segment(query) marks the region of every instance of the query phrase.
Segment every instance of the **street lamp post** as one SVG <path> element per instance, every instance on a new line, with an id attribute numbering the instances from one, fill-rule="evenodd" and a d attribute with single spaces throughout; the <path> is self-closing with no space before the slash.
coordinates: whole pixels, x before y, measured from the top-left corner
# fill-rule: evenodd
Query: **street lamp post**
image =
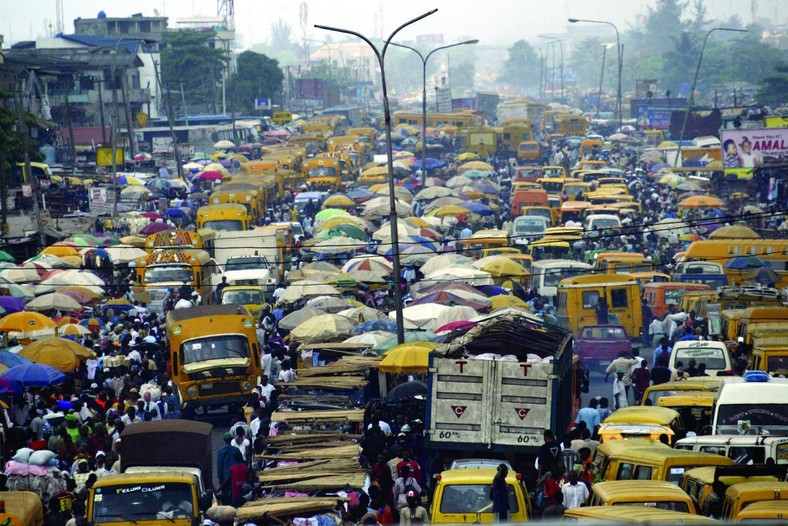
<path id="1" fill-rule="evenodd" d="M 137 42 L 139 46 L 140 39 L 121 38 L 116 43 L 113 50 L 110 53 L 112 57 L 110 68 L 110 74 L 112 85 L 112 93 L 113 115 L 111 121 L 111 143 L 113 192 L 114 196 L 113 209 L 113 218 L 117 216 L 118 193 L 117 184 L 117 164 L 116 159 L 117 137 L 117 129 L 119 121 L 116 79 L 116 70 L 117 53 L 119 45 L 124 41 Z M 131 132 L 132 123 L 128 122 L 129 131 Z M 129 138 L 133 137 L 133 133 L 129 133 Z M 127 73 L 124 67 L 124 75 Z"/>
<path id="2" fill-rule="evenodd" d="M 705 35 L 699 56 L 690 91 L 687 101 L 687 105 L 684 116 L 678 145 L 676 161 L 675 162 L 677 167 L 681 161 L 682 145 L 684 138 L 687 124 L 690 111 L 694 101 L 694 94 L 696 87 L 703 56 L 708 39 L 711 34 L 716 31 L 739 32 L 745 33 L 749 30 L 721 27 L 716 27 L 709 30 Z"/>
<path id="3" fill-rule="evenodd" d="M 557 42 L 559 44 L 560 52 L 560 76 L 561 94 L 561 98 L 560 102 L 565 104 L 564 77 L 564 59 L 563 44 L 563 40 L 552 37 L 545 35 L 537 35 L 541 38 L 549 40 L 548 44 L 553 44 Z"/>
<path id="4" fill-rule="evenodd" d="M 358 32 L 329 26 L 315 25 L 316 28 L 352 35 L 358 37 L 368 44 L 375 54 L 381 71 L 381 85 L 384 109 L 384 118 L 386 138 L 389 197 L 390 210 L 389 217 L 391 233 L 393 269 L 395 290 L 395 309 L 398 345 L 404 343 L 404 326 L 401 283 L 400 256 L 398 241 L 398 229 L 393 174 L 394 173 L 391 122 L 391 117 L 387 93 L 384 61 L 386 52 L 391 41 L 400 30 L 435 13 L 439 9 L 433 9 L 421 15 L 402 24 L 393 31 L 385 41 L 381 52 L 371 40 Z"/>
<path id="5" fill-rule="evenodd" d="M 478 43 L 478 39 L 474 39 L 435 48 L 425 56 L 421 52 L 414 48 L 403 44 L 398 44 L 391 41 L 391 45 L 411 50 L 417 54 L 421 60 L 423 65 L 422 106 L 422 154 L 421 177 L 422 188 L 425 184 L 426 176 L 426 164 L 427 152 L 426 148 L 427 128 L 427 106 L 426 83 L 426 72 L 427 62 L 431 55 L 438 51 L 463 45 L 470 45 Z"/>
<path id="6" fill-rule="evenodd" d="M 568 22 L 572 23 L 583 22 L 587 23 L 604 24 L 608 25 L 614 28 L 616 35 L 617 57 L 618 61 L 617 84 L 617 104 L 618 124 L 619 130 L 622 125 L 622 85 L 623 49 L 621 45 L 619 32 L 617 26 L 611 22 L 607 21 L 599 20 L 569 18 Z"/>

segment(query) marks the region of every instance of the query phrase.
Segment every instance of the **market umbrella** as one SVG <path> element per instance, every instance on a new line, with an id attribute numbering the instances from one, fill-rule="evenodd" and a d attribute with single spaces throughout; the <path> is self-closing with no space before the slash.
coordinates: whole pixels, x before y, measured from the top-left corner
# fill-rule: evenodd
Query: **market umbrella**
<path id="1" fill-rule="evenodd" d="M 462 204 L 461 207 L 466 209 L 475 214 L 481 216 L 489 216 L 494 214 L 493 210 L 488 206 L 482 203 L 474 201 L 469 201 Z M 438 213 L 435 214 L 438 215 Z"/>
<path id="2" fill-rule="evenodd" d="M 367 241 L 367 234 L 359 226 L 352 224 L 343 224 L 345 225 L 340 225 L 329 230 L 325 230 L 317 234 L 315 237 L 326 238 L 326 239 L 331 238 L 344 236 L 359 240 Z"/>
<path id="3" fill-rule="evenodd" d="M 462 152 L 464 153 L 460 153 L 457 157 L 457 160 L 461 162 L 474 161 L 479 160 L 479 155 L 474 152 Z"/>
<path id="4" fill-rule="evenodd" d="M 7 313 L 11 313 L 20 312 L 25 309 L 25 302 L 19 298 L 11 296 L 0 296 L 0 307 Z"/>
<path id="5" fill-rule="evenodd" d="M 674 173 L 667 173 L 658 180 L 658 184 L 674 187 L 678 186 L 680 184 L 686 180 L 678 174 Z"/>
<path id="6" fill-rule="evenodd" d="M 15 262 L 15 258 L 7 252 L 3 250 L 0 250 L 0 261 L 3 262 L 8 262 L 13 263 Z"/>
<path id="7" fill-rule="evenodd" d="M 484 172 L 479 170 L 468 170 L 462 174 L 462 176 L 475 181 L 487 178 L 489 176 L 488 172 Z"/>
<path id="8" fill-rule="evenodd" d="M 132 310 L 134 307 L 129 301 L 123 298 L 118 298 L 107 301 L 101 308 L 106 311 L 106 310 L 111 308 L 117 311 L 125 311 Z"/>
<path id="9" fill-rule="evenodd" d="M 326 341 L 339 338 L 343 339 L 351 334 L 353 326 L 353 322 L 345 317 L 335 314 L 324 314 L 309 319 L 300 324 L 291 331 L 290 335 L 293 340 L 309 343 L 313 342 Z"/>
<path id="10" fill-rule="evenodd" d="M 285 291 L 278 300 L 278 303 L 293 303 L 305 297 L 310 297 L 330 295 L 341 296 L 341 292 L 333 286 L 321 283 L 303 282 L 298 284 L 294 284 L 287 287 Z"/>
<path id="11" fill-rule="evenodd" d="M 677 204 L 678 208 L 723 208 L 726 206 L 724 201 L 712 195 L 700 195 L 688 197 Z"/>
<path id="12" fill-rule="evenodd" d="M 6 315 L 0 322 L 0 332 L 17 332 L 25 334 L 56 328 L 56 323 L 50 318 L 38 313 L 34 312 L 23 311 Z"/>
<path id="13" fill-rule="evenodd" d="M 231 149 L 236 147 L 235 143 L 229 140 L 220 140 L 213 144 L 213 148 L 220 149 Z"/>
<path id="14" fill-rule="evenodd" d="M 67 295 L 55 292 L 39 296 L 27 304 L 27 309 L 34 311 L 42 311 L 57 310 L 65 312 L 71 312 L 81 310 L 82 306 L 77 300 Z"/>
<path id="15" fill-rule="evenodd" d="M 24 347 L 18 354 L 25 357 L 36 363 L 48 365 L 62 372 L 68 373 L 73 371 L 78 368 L 82 360 L 90 358 L 94 356 L 93 351 L 88 349 L 77 343 L 68 339 L 57 337 L 50 337 L 32 343 Z"/>
<path id="16" fill-rule="evenodd" d="M 388 260 L 381 256 L 367 255 L 361 255 L 353 258 L 343 265 L 342 272 L 349 272 L 355 270 L 365 270 L 384 275 L 390 274 L 393 269 L 392 265 Z"/>
<path id="17" fill-rule="evenodd" d="M 426 275 L 445 267 L 470 264 L 472 260 L 470 257 L 451 252 L 440 254 L 432 256 L 421 268 L 420 271 Z"/>
<path id="18" fill-rule="evenodd" d="M 332 296 L 317 296 L 307 301 L 307 305 L 324 311 L 331 314 L 337 314 L 354 306 L 354 303 L 344 298 Z"/>
<path id="19" fill-rule="evenodd" d="M 525 309 L 530 310 L 529 306 L 521 299 L 515 296 L 511 295 L 501 294 L 502 295 L 497 295 L 490 298 L 492 305 L 492 310 L 508 307 L 516 307 Z"/>
<path id="20" fill-rule="evenodd" d="M 435 303 L 450 306 L 467 306 L 477 310 L 482 310 L 491 306 L 490 300 L 478 297 L 478 299 L 464 297 L 445 290 L 440 290 L 418 297 L 408 305 L 418 305 L 426 303 Z"/>
<path id="21" fill-rule="evenodd" d="M 352 270 L 346 273 L 331 274 L 325 281 L 340 287 L 345 287 L 350 286 L 354 287 L 358 284 L 363 283 L 377 283 L 381 284 L 387 282 L 384 278 L 385 274 L 378 272 L 363 270 Z M 346 285 L 342 283 L 356 283 Z"/>
<path id="22" fill-rule="evenodd" d="M 448 323 L 440 327 L 436 330 L 436 334 L 439 334 L 447 332 L 451 332 L 457 330 L 467 330 L 477 325 L 478 323 L 467 320 L 461 320 Z"/>
<path id="23" fill-rule="evenodd" d="M 2 283 L 4 284 L 0 284 L 0 290 L 2 290 L 4 294 L 19 298 L 25 301 L 30 301 L 35 297 L 33 289 L 31 286 L 6 283 Z"/>
<path id="24" fill-rule="evenodd" d="M 86 327 L 92 331 L 97 331 L 104 327 L 105 323 L 101 319 L 95 318 L 89 318 L 79 322 L 79 324 Z"/>
<path id="25" fill-rule="evenodd" d="M 369 199 L 373 197 L 374 193 L 364 188 L 356 188 L 349 191 L 345 194 L 348 198 L 352 199 L 356 202 L 361 202 Z"/>
<path id="26" fill-rule="evenodd" d="M 83 336 L 92 334 L 91 330 L 84 326 L 78 324 L 72 323 L 68 323 L 60 326 L 57 331 L 59 336 Z"/>
<path id="27" fill-rule="evenodd" d="M 338 311 L 337 313 L 359 323 L 363 323 L 368 321 L 383 320 L 388 320 L 386 313 L 366 305 L 363 305 L 358 307 L 354 307 Z"/>
<path id="28" fill-rule="evenodd" d="M 402 311 L 405 329 L 420 329 L 433 331 L 439 326 L 437 319 L 441 312 L 452 307 L 435 303 L 426 303 L 406 307 Z M 393 311 L 389 313 L 390 319 L 395 320 L 397 314 Z"/>
<path id="29" fill-rule="evenodd" d="M 724 267 L 733 270 L 748 270 L 764 268 L 764 267 L 768 268 L 769 266 L 768 262 L 756 256 L 738 256 L 731 259 L 723 265 Z"/>
<path id="30" fill-rule="evenodd" d="M 7 350 L 0 350 L 0 364 L 8 368 L 23 364 L 33 363 L 31 360 L 14 352 L 12 352 L 6 349 Z"/>
<path id="31" fill-rule="evenodd" d="M 441 160 L 429 157 L 428 156 L 425 161 L 427 172 L 437 169 L 442 168 L 446 166 L 445 162 Z M 415 159 L 411 164 L 411 170 L 422 170 L 422 159 Z"/>
<path id="32" fill-rule="evenodd" d="M 285 316 L 279 321 L 278 326 L 289 331 L 293 329 L 302 323 L 308 320 L 321 315 L 326 314 L 326 311 L 307 305 L 307 306 L 292 312 Z"/>
<path id="33" fill-rule="evenodd" d="M 709 239 L 760 239 L 760 235 L 748 226 L 742 225 L 730 225 L 728 226 L 724 226 L 717 229 L 708 236 Z"/>
<path id="34" fill-rule="evenodd" d="M 107 247 L 105 250 L 114 264 L 125 264 L 135 262 L 137 258 L 148 255 L 146 251 L 137 247 L 125 245 L 115 245 L 117 246 Z"/>
<path id="35" fill-rule="evenodd" d="M 420 244 L 412 245 L 403 248 L 400 252 L 400 260 L 403 265 L 417 266 L 421 266 L 428 261 L 435 255 L 435 251 L 424 245 Z"/>
<path id="36" fill-rule="evenodd" d="M 345 216 L 351 215 L 345 210 L 340 209 L 336 208 L 327 208 L 318 212 L 314 217 L 315 221 L 325 221 L 334 217 Z"/>
<path id="37" fill-rule="evenodd" d="M 166 223 L 162 222 L 155 222 L 147 225 L 140 229 L 139 233 L 147 236 L 148 235 L 157 233 L 161 232 L 174 230 L 174 228 Z"/>
<path id="38" fill-rule="evenodd" d="M 475 286 L 492 285 L 493 281 L 490 273 L 470 267 L 460 266 L 455 266 L 439 269 L 425 276 L 424 281 L 429 283 L 452 282 L 456 281 Z"/>
<path id="39" fill-rule="evenodd" d="M 753 279 L 757 283 L 764 286 L 770 287 L 774 287 L 782 280 L 782 276 L 773 270 L 774 269 L 764 267 L 759 270 Z"/>
<path id="40" fill-rule="evenodd" d="M 350 208 L 356 206 L 355 201 L 348 196 L 339 194 L 334 195 L 330 196 L 323 202 L 323 208 Z"/>
<path id="41" fill-rule="evenodd" d="M 382 320 L 374 320 L 366 321 L 356 326 L 352 330 L 353 334 L 360 334 L 375 331 L 379 331 L 392 333 L 396 332 L 396 323 L 390 320 L 384 319 Z"/>
<path id="42" fill-rule="evenodd" d="M 458 173 L 461 174 L 469 170 L 491 171 L 495 168 L 488 163 L 481 161 L 476 160 L 467 162 L 458 167 Z"/>
<path id="43" fill-rule="evenodd" d="M 456 217 L 462 215 L 468 215 L 471 213 L 469 209 L 463 206 L 455 205 L 446 205 L 448 206 L 443 206 L 435 210 L 432 214 L 438 217 Z"/>
<path id="44" fill-rule="evenodd" d="M 489 273 L 493 277 L 517 276 L 519 277 L 531 275 L 526 268 L 516 261 L 502 256 L 488 256 L 473 263 L 474 267 Z"/>
<path id="45" fill-rule="evenodd" d="M 470 178 L 460 175 L 459 176 L 455 176 L 451 178 L 446 181 L 445 186 L 451 188 L 457 188 L 465 186 L 471 184 L 472 180 Z"/>
<path id="46" fill-rule="evenodd" d="M 355 216 L 345 215 L 347 216 L 336 216 L 329 219 L 320 224 L 315 230 L 317 233 L 334 228 L 334 227 L 345 224 L 350 224 L 358 226 L 360 228 L 365 229 L 369 227 L 369 223 L 363 219 Z"/>
<path id="47" fill-rule="evenodd" d="M 1 270 L 0 272 L 0 277 L 15 283 L 30 283 L 39 281 L 40 276 L 35 268 L 25 267 L 13 267 Z"/>
<path id="48" fill-rule="evenodd" d="M 302 265 L 301 271 L 304 276 L 308 276 L 314 273 L 320 272 L 333 273 L 339 273 L 340 269 L 336 266 L 328 262 L 324 261 L 315 261 Z"/>
<path id="49" fill-rule="evenodd" d="M 689 180 L 687 180 L 680 183 L 676 188 L 683 192 L 699 192 L 703 190 L 701 186 L 697 182 Z"/>
<path id="50" fill-rule="evenodd" d="M 72 293 L 87 297 L 94 301 L 101 299 L 105 293 L 100 287 L 93 285 L 73 285 L 71 286 L 65 286 L 57 289 L 59 293 L 71 295 Z"/>
<path id="51" fill-rule="evenodd" d="M 390 337 L 392 333 L 386 332 L 374 331 L 355 335 L 343 341 L 343 343 L 361 344 L 366 346 L 370 345 L 373 346 L 382 342 Z"/>
<path id="52" fill-rule="evenodd" d="M 171 218 L 184 218 L 188 215 L 186 209 L 182 208 L 171 208 L 165 211 L 164 215 Z"/>
<path id="53" fill-rule="evenodd" d="M 70 297 L 76 301 L 81 305 L 86 305 L 94 301 L 96 301 L 93 295 L 89 295 L 79 292 L 71 290 L 73 291 L 58 292 L 61 294 Z"/>
<path id="54" fill-rule="evenodd" d="M 398 373 L 427 372 L 429 364 L 429 353 L 437 347 L 437 344 L 432 342 L 413 342 L 411 343 L 404 343 L 388 350 L 383 356 L 383 360 L 378 364 L 378 368 L 381 372 Z"/>
<path id="55" fill-rule="evenodd" d="M 151 193 L 151 190 L 144 186 L 135 185 L 133 186 L 129 186 L 125 188 L 121 191 L 121 198 L 134 199 L 138 199 Z"/>
<path id="56" fill-rule="evenodd" d="M 339 236 L 324 240 L 311 247 L 311 251 L 321 254 L 337 254 L 351 252 L 357 250 L 363 249 L 367 247 L 367 243 L 347 236 Z"/>
<path id="57" fill-rule="evenodd" d="M 441 197 L 456 196 L 456 192 L 453 190 L 445 187 L 437 186 L 432 186 L 424 189 L 418 192 L 414 197 L 415 200 L 419 200 L 426 201 L 436 199 Z"/>
<path id="58" fill-rule="evenodd" d="M 436 331 L 437 329 L 450 323 L 461 321 L 466 321 L 474 319 L 478 315 L 478 311 L 472 307 L 460 305 L 450 307 L 448 310 L 445 310 L 438 315 L 435 321 Z"/>
<path id="59" fill-rule="evenodd" d="M 222 180 L 225 174 L 217 170 L 204 170 L 196 176 L 195 175 L 194 179 L 202 181 L 217 181 Z"/>
<path id="60" fill-rule="evenodd" d="M 427 384 L 419 380 L 411 380 L 411 381 L 400 384 L 386 394 L 386 402 L 395 402 L 406 399 L 426 396 L 427 392 Z"/>
<path id="61" fill-rule="evenodd" d="M 655 223 L 651 228 L 656 235 L 663 238 L 668 238 L 673 234 L 677 232 L 683 232 L 688 229 L 688 225 L 680 220 L 673 218 L 666 218 Z"/>
<path id="62" fill-rule="evenodd" d="M 56 244 L 47 247 L 42 250 L 41 254 L 51 255 L 56 257 L 69 256 L 80 256 L 79 251 L 75 247 L 67 245 L 60 245 Z"/>
<path id="63" fill-rule="evenodd" d="M 435 333 L 429 330 L 409 329 L 406 328 L 404 336 L 405 338 L 405 342 L 426 342 L 435 338 Z M 379 354 L 380 354 L 398 345 L 398 338 L 396 334 L 392 334 L 386 339 L 375 345 L 371 350 Z"/>
<path id="64" fill-rule="evenodd" d="M 37 363 L 31 362 L 14 366 L 10 368 L 4 373 L 0 377 L 12 382 L 16 382 L 26 388 L 33 387 L 45 387 L 58 384 L 64 382 L 67 378 L 64 373 L 52 367 Z"/>

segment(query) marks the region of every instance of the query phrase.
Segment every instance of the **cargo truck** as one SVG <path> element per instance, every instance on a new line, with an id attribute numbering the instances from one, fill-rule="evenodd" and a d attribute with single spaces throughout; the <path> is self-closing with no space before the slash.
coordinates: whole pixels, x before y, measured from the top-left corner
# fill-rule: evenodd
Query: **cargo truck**
<path id="1" fill-rule="evenodd" d="M 425 428 L 430 451 L 445 458 L 459 458 L 493 454 L 520 459 L 525 455 L 535 455 L 542 444 L 544 430 L 549 429 L 559 434 L 563 433 L 573 419 L 577 405 L 576 380 L 576 361 L 572 356 L 572 333 L 556 326 L 544 323 L 536 317 L 515 317 L 512 323 L 506 322 L 494 327 L 472 329 L 464 338 L 468 339 L 474 331 L 480 335 L 465 343 L 453 342 L 447 345 L 456 349 L 459 345 L 472 355 L 467 358 L 442 357 L 432 353 L 429 370 L 427 414 Z M 539 362 L 474 359 L 472 354 L 478 352 L 524 355 L 536 353 L 544 358 Z"/>

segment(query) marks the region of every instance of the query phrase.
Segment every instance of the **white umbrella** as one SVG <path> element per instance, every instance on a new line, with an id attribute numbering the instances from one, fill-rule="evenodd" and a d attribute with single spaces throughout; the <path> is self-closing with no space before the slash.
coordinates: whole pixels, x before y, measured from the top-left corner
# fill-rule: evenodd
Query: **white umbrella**
<path id="1" fill-rule="evenodd" d="M 384 331 L 373 331 L 371 332 L 365 333 L 353 336 L 343 341 L 343 343 L 370 345 L 376 345 L 384 341 L 392 336 L 392 334 Z"/>
<path id="2" fill-rule="evenodd" d="M 459 266 L 454 266 L 437 270 L 432 273 L 425 276 L 424 281 L 434 283 L 458 281 L 474 286 L 494 285 L 494 281 L 489 273 L 471 267 Z"/>
<path id="3" fill-rule="evenodd" d="M 470 320 L 476 317 L 478 314 L 476 310 L 467 306 L 453 306 L 439 314 L 436 319 L 436 328 L 442 327 L 442 326 L 453 322 Z"/>
<path id="4" fill-rule="evenodd" d="M 391 273 L 393 269 L 392 263 L 383 257 L 375 255 L 360 255 L 351 259 L 343 265 L 341 271 L 347 273 L 356 270 L 367 270 L 382 275 L 386 275 Z"/>
<path id="5" fill-rule="evenodd" d="M 109 255 L 113 263 L 120 264 L 124 264 L 136 261 L 137 258 L 147 255 L 147 251 L 136 247 L 125 245 L 116 245 L 104 249 Z"/>
<path id="6" fill-rule="evenodd" d="M 213 147 L 217 149 L 228 149 L 235 148 L 236 145 L 231 141 L 229 140 L 221 140 L 214 143 Z"/>
<path id="7" fill-rule="evenodd" d="M 40 311 L 57 310 L 67 312 L 71 312 L 81 310 L 82 306 L 74 299 L 64 294 L 56 293 L 42 295 L 26 304 L 26 309 L 34 311 Z"/>
<path id="8" fill-rule="evenodd" d="M 457 197 L 456 192 L 450 188 L 433 186 L 434 187 L 429 187 L 422 190 L 415 195 L 415 200 L 430 200 L 439 198 L 452 196 Z"/>
<path id="9" fill-rule="evenodd" d="M 439 254 L 434 256 L 421 267 L 421 272 L 426 275 L 446 267 L 460 265 L 470 264 L 472 259 L 461 254 L 460 254 L 450 252 L 448 253 Z"/>
<path id="10" fill-rule="evenodd" d="M 397 220 L 397 233 L 400 238 L 405 236 L 418 235 L 419 229 L 412 226 L 403 220 Z M 386 222 L 381 228 L 373 233 L 373 239 L 384 242 L 391 240 L 391 227 L 390 222 Z"/>
<path id="11" fill-rule="evenodd" d="M 292 339 L 304 342 L 318 342 L 333 339 L 339 336 L 343 338 L 351 333 L 354 323 L 345 317 L 334 314 L 324 314 L 309 319 L 296 327 L 289 333 Z"/>
<path id="12" fill-rule="evenodd" d="M 336 314 L 351 307 L 351 303 L 342 297 L 328 296 L 318 296 L 307 301 L 307 305 L 324 311 L 328 313 Z"/>
<path id="13" fill-rule="evenodd" d="M 425 303 L 404 308 L 402 311 L 405 329 L 421 329 L 433 331 L 441 326 L 437 321 L 438 316 L 444 311 L 452 307 L 435 303 Z M 396 320 L 396 314 L 393 310 L 389 315 L 392 320 Z"/>
<path id="14" fill-rule="evenodd" d="M 387 319 L 387 315 L 383 311 L 366 306 L 355 307 L 339 311 L 338 314 L 339 314 L 359 323 L 370 321 L 384 320 Z"/>
<path id="15" fill-rule="evenodd" d="M 10 268 L 0 271 L 0 277 L 4 278 L 15 283 L 30 283 L 39 281 L 40 277 L 35 268 L 23 267 L 13 267 L 15 268 Z"/>
<path id="16" fill-rule="evenodd" d="M 291 303 L 306 297 L 310 297 L 328 295 L 341 295 L 340 291 L 333 286 L 321 283 L 309 282 L 299 282 L 301 283 L 288 286 L 283 294 L 279 298 L 278 303 Z"/>
<path id="17" fill-rule="evenodd" d="M 356 239 L 345 236 L 339 236 L 322 241 L 311 248 L 313 252 L 324 254 L 338 254 L 366 248 L 367 243 Z"/>

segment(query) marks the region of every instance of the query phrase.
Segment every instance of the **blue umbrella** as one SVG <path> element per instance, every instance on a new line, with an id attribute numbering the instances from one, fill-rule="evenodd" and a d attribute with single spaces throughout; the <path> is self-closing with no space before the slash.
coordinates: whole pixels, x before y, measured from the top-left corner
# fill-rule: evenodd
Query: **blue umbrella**
<path id="1" fill-rule="evenodd" d="M 4 365 L 10 369 L 15 366 L 27 363 L 32 363 L 32 361 L 25 357 L 9 351 L 7 350 L 0 350 L 0 364 Z"/>
<path id="2" fill-rule="evenodd" d="M 434 169 L 442 168 L 446 166 L 445 162 L 434 158 L 428 157 L 426 160 L 426 167 L 427 171 L 436 170 Z M 422 170 L 422 161 L 423 160 L 419 159 L 412 162 L 411 167 L 412 170 Z"/>
<path id="3" fill-rule="evenodd" d="M 478 215 L 486 216 L 494 214 L 491 208 L 479 202 L 474 201 L 470 201 L 462 204 L 463 207 Z"/>
<path id="4" fill-rule="evenodd" d="M 0 296 L 0 308 L 4 309 L 6 313 L 13 313 L 23 311 L 25 307 L 25 302 L 19 298 L 11 296 Z"/>
<path id="5" fill-rule="evenodd" d="M 347 197 L 355 201 L 367 200 L 373 197 L 375 194 L 367 189 L 363 188 L 356 188 L 346 193 Z"/>
<path id="6" fill-rule="evenodd" d="M 369 320 L 353 328 L 352 332 L 355 334 L 360 334 L 373 331 L 396 332 L 396 323 L 389 320 Z"/>
<path id="7" fill-rule="evenodd" d="M 489 297 L 499 295 L 504 295 L 508 294 L 508 291 L 496 285 L 486 285 L 477 287 L 478 289 Z"/>
<path id="8" fill-rule="evenodd" d="M 158 178 L 150 180 L 145 186 L 150 190 L 167 190 L 171 188 L 172 184 L 170 181 Z"/>
<path id="9" fill-rule="evenodd" d="M 768 268 L 770 265 L 762 259 L 756 256 L 738 256 L 728 261 L 724 266 L 729 269 L 734 270 L 743 270 L 764 268 Z"/>
<path id="10" fill-rule="evenodd" d="M 164 215 L 168 217 L 175 218 L 183 218 L 187 216 L 187 215 L 186 211 L 180 208 L 172 208 L 165 211 Z"/>
<path id="11" fill-rule="evenodd" d="M 0 376 L 5 379 L 20 384 L 24 387 L 46 387 L 64 382 L 67 378 L 65 374 L 52 367 L 32 362 L 13 366 Z"/>

